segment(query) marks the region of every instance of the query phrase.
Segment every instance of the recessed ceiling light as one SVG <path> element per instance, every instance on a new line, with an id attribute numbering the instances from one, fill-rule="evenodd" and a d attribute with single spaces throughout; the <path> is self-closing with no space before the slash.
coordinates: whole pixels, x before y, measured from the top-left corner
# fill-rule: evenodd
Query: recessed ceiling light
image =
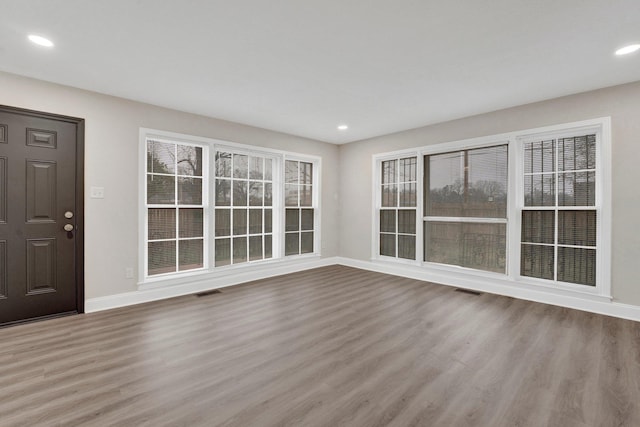
<path id="1" fill-rule="evenodd" d="M 624 55 L 632 53 L 636 51 L 640 50 L 640 44 L 633 44 L 621 48 L 616 51 L 615 54 L 618 55 Z"/>
<path id="2" fill-rule="evenodd" d="M 46 47 L 53 47 L 54 43 L 50 40 L 46 38 L 36 35 L 32 34 L 28 36 L 28 39 L 35 44 Z"/>
<path id="3" fill-rule="evenodd" d="M 338 126 L 337 129 L 343 131 L 348 129 L 348 125 L 344 124 L 342 124 Z"/>

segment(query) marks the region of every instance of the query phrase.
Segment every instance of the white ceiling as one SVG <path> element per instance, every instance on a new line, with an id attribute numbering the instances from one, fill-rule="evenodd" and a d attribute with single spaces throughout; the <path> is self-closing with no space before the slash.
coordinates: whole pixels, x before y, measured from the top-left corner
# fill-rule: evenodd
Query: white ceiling
<path id="1" fill-rule="evenodd" d="M 0 5 L 0 70 L 194 113 L 224 119 L 334 143 L 343 143 L 503 108 L 640 79 L 640 52 L 626 57 L 614 57 L 613 50 L 632 42 L 640 43 L 640 4 L 638 0 L 395 0 L 1 0 Z M 29 32 L 47 36 L 57 44 L 53 50 L 35 46 L 26 40 Z M 342 122 L 351 127 L 343 133 L 335 128 Z"/>

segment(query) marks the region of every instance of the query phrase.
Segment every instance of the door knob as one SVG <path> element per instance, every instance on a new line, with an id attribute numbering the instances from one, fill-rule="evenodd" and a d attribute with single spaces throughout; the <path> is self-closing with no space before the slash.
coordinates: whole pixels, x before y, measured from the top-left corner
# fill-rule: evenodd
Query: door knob
<path id="1" fill-rule="evenodd" d="M 70 232 L 74 230 L 74 226 L 71 224 L 65 224 L 63 228 L 64 230 L 65 231 Z"/>

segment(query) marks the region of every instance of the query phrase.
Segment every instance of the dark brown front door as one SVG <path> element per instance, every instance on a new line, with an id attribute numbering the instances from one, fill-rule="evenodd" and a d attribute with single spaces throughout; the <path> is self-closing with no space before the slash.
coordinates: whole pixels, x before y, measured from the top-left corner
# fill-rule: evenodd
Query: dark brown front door
<path id="1" fill-rule="evenodd" d="M 82 120 L 0 106 L 0 325 L 37 318 L 82 312 L 83 306 L 82 256 L 82 166 L 83 124 Z"/>

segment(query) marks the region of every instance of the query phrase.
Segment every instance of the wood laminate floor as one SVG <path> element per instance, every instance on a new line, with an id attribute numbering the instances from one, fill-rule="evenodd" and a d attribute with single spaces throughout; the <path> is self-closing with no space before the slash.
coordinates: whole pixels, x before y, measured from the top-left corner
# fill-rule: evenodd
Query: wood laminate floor
<path id="1" fill-rule="evenodd" d="M 370 426 L 640 426 L 640 323 L 488 294 L 477 296 L 456 292 L 453 288 L 334 265 L 225 289 L 221 293 L 202 297 L 189 296 L 103 312 L 58 319 L 0 330 L 0 426 Z"/>

